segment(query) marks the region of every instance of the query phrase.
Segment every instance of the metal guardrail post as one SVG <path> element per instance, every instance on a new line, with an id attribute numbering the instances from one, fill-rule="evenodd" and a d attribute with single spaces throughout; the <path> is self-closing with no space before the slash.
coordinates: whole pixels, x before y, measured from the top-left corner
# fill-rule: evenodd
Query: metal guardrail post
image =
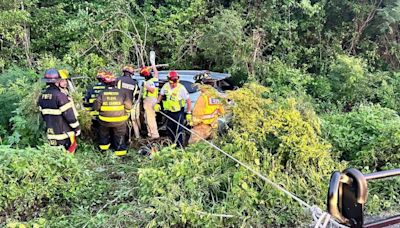
<path id="1" fill-rule="evenodd" d="M 400 169 L 395 169 L 367 174 L 363 174 L 359 171 L 355 169 L 345 169 L 342 173 L 336 172 L 332 174 L 328 191 L 328 197 L 327 202 L 328 212 L 342 224 L 352 227 L 366 227 L 370 228 L 385 227 L 391 225 L 400 223 L 400 215 L 377 221 L 366 224 L 364 224 L 364 208 L 368 195 L 368 189 L 367 182 L 378 179 L 388 178 L 396 176 L 400 176 Z"/>

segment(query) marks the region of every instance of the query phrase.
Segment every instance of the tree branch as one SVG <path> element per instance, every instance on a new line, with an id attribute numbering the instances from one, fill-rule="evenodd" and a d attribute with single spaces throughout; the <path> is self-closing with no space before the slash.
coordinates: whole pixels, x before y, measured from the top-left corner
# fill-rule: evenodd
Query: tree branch
<path id="1" fill-rule="evenodd" d="M 382 3 L 383 0 L 378 0 L 380 1 L 374 2 L 374 6 L 372 10 L 369 13 L 366 19 L 362 20 L 360 20 L 358 21 L 362 24 L 357 23 L 357 18 L 355 24 L 355 26 L 357 31 L 356 32 L 352 39 L 351 44 L 349 51 L 349 53 L 351 53 L 355 54 L 356 52 L 355 50 L 357 46 L 362 34 L 370 21 L 373 19 L 376 14 L 377 10 Z"/>

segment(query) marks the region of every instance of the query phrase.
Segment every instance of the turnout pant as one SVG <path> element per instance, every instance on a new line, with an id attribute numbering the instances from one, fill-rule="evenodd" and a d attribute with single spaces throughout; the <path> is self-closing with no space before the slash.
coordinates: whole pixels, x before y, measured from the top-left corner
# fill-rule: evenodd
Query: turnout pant
<path id="1" fill-rule="evenodd" d="M 92 117 L 91 134 L 92 132 L 91 136 L 92 135 L 94 141 L 99 137 L 98 134 L 100 125 L 100 121 L 99 121 L 98 117 Z"/>
<path id="2" fill-rule="evenodd" d="M 74 134 L 73 136 L 69 136 L 69 138 L 62 140 L 58 140 L 50 139 L 48 140 L 50 145 L 55 146 L 63 146 L 68 152 L 73 153 L 74 153 L 77 147 L 76 140 L 76 138 Z"/>
<path id="3" fill-rule="evenodd" d="M 71 145 L 71 141 L 68 137 L 68 139 L 60 140 L 54 140 L 52 139 L 48 140 L 50 145 L 53 146 L 64 146 L 64 147 L 67 151 Z"/>
<path id="4" fill-rule="evenodd" d="M 212 126 L 208 124 L 204 124 L 202 123 L 195 126 L 193 126 L 191 130 L 195 133 L 196 133 L 203 138 L 206 139 L 212 138 L 212 137 L 215 132 L 215 128 L 212 128 Z M 189 144 L 191 144 L 199 142 L 201 139 L 196 135 L 192 133 L 189 140 Z"/>
<path id="5" fill-rule="evenodd" d="M 143 102 L 143 106 L 145 111 L 145 118 L 148 134 L 149 137 L 154 138 L 159 138 L 158 128 L 157 125 L 156 118 L 156 114 L 154 109 L 154 105 L 157 103 L 157 99 L 156 98 L 148 97 L 146 98 L 145 98 Z"/>
<path id="6" fill-rule="evenodd" d="M 175 122 L 168 119 L 167 122 L 167 131 L 168 135 L 177 145 L 178 146 L 183 146 L 183 128 Z M 180 111 L 176 112 L 167 111 L 165 112 L 166 114 L 167 115 L 176 121 L 183 125 L 185 118 L 184 114 L 184 110 L 183 107 Z"/>
<path id="7" fill-rule="evenodd" d="M 99 134 L 99 146 L 101 150 L 107 150 L 110 148 L 111 142 L 112 141 L 114 145 L 115 153 L 117 155 L 125 155 L 127 152 L 126 137 L 127 129 L 127 125 L 125 121 L 121 124 L 116 125 L 115 123 L 111 124 L 100 121 Z"/>

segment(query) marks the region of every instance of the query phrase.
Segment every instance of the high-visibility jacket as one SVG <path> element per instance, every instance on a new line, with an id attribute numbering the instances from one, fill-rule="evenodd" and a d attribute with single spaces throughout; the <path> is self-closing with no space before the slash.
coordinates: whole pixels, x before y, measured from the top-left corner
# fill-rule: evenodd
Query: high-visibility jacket
<path id="1" fill-rule="evenodd" d="M 164 85 L 166 100 L 163 101 L 163 109 L 167 111 L 176 112 L 180 111 L 181 109 L 185 107 L 185 100 L 179 97 L 179 94 L 180 90 L 185 88 L 182 84 L 178 83 L 176 87 L 172 89 L 172 88 L 167 84 Z"/>
<path id="2" fill-rule="evenodd" d="M 100 82 L 98 82 L 98 83 L 88 90 L 84 98 L 84 106 L 86 110 L 90 111 L 90 115 L 93 116 L 98 116 L 98 112 L 93 110 L 93 104 L 97 97 L 105 88 L 106 87 L 104 83 Z"/>
<path id="3" fill-rule="evenodd" d="M 218 122 L 216 122 L 219 116 L 224 114 L 224 109 L 222 104 L 219 99 L 211 97 L 204 93 L 201 93 L 201 94 L 195 104 L 192 115 L 193 115 L 193 120 L 195 125 L 202 123 L 205 124 L 209 125 L 213 125 Z"/>
<path id="4" fill-rule="evenodd" d="M 129 76 L 122 76 L 118 78 L 117 84 L 117 88 L 121 89 L 122 91 L 122 92 L 126 93 L 127 97 L 132 101 L 133 101 L 133 99 L 139 92 L 138 82 L 134 79 L 133 79 Z"/>
<path id="5" fill-rule="evenodd" d="M 41 95 L 38 101 L 38 105 L 41 112 L 43 118 L 46 123 L 47 133 L 47 137 L 51 145 L 59 145 L 58 141 L 66 140 L 67 139 L 74 135 L 74 130 L 80 128 L 79 123 L 76 115 L 73 110 L 74 106 L 73 102 L 70 101 L 67 95 L 61 92 L 59 88 L 54 85 L 50 85 Z"/>
<path id="6" fill-rule="evenodd" d="M 132 107 L 132 101 L 128 98 L 127 94 L 120 89 L 113 87 L 106 87 L 106 89 L 100 93 L 94 103 L 93 107 L 95 111 L 99 111 L 99 118 L 101 122 L 106 126 L 110 127 L 119 126 L 124 123 L 128 120 L 128 116 Z"/>
<path id="7" fill-rule="evenodd" d="M 149 80 L 145 81 L 145 85 L 144 83 L 145 86 L 147 82 L 153 82 L 155 86 L 155 88 L 153 92 L 148 91 L 144 85 L 143 89 L 143 93 L 142 95 L 143 99 L 147 97 L 152 97 L 157 98 L 158 96 L 159 89 L 158 88 L 158 79 L 156 78 L 150 78 Z"/>

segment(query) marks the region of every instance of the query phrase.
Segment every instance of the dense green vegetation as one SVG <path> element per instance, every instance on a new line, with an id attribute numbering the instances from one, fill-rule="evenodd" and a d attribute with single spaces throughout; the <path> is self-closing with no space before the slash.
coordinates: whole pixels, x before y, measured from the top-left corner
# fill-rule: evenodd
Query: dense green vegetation
<path id="1" fill-rule="evenodd" d="M 122 0 L 66 1 L 8 0 L 0 3 L 0 226 L 18 227 L 21 223 L 33 227 L 69 227 L 194 226 L 224 227 L 229 226 L 298 226 L 310 224 L 310 217 L 297 204 L 205 144 L 200 143 L 184 149 L 165 148 L 150 159 L 137 155 L 133 148 L 125 159 L 99 153 L 89 131 L 90 117 L 80 110 L 80 120 L 83 130 L 78 151 L 73 157 L 58 149 L 47 146 L 36 101 L 44 85 L 38 80 L 47 67 L 67 68 L 73 74 L 89 78 L 75 81 L 79 89 L 74 95 L 75 103 L 80 106 L 83 89 L 93 80 L 97 69 L 106 67 L 118 73 L 124 64 L 148 65 L 148 52 L 155 49 L 158 63 L 169 63 L 171 69 L 204 69 L 232 73 L 232 82 L 244 87 L 227 95 L 236 104 L 228 109 L 233 116 L 228 133 L 215 140 L 217 145 L 310 203 L 324 208 L 327 185 L 332 171 L 355 167 L 366 173 L 400 167 L 400 0 L 342 1 L 335 0 L 231 1 L 221 0 L 207 1 L 203 0 L 183 1 L 174 0 L 146 1 Z M 399 209 L 400 179 L 396 178 L 388 182 L 379 181 L 371 183 L 367 209 L 370 214 Z"/>

